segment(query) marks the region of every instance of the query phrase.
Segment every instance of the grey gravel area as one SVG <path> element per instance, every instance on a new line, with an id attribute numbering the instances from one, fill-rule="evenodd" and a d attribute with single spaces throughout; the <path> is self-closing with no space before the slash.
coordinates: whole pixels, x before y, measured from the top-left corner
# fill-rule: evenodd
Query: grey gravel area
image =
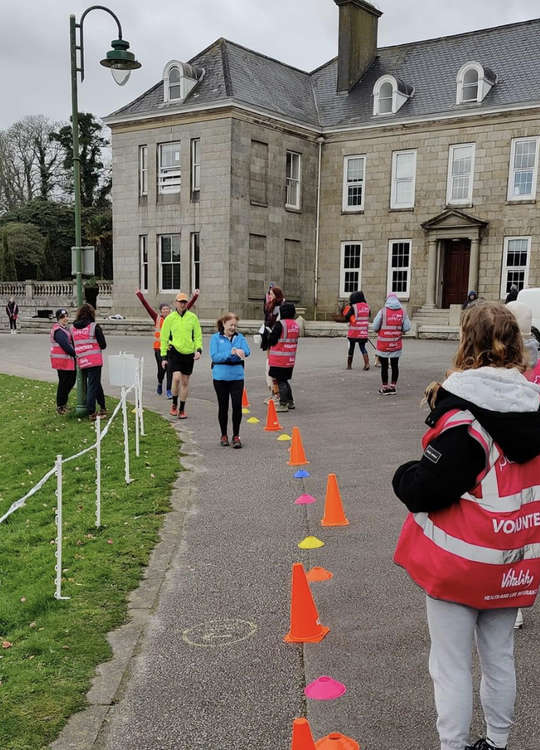
<path id="1" fill-rule="evenodd" d="M 298 481 L 287 463 L 289 444 L 264 431 L 264 356 L 256 349 L 245 368 L 251 415 L 262 420 L 257 426 L 242 422 L 242 451 L 218 446 L 217 410 L 207 355 L 196 365 L 185 422 L 175 423 L 184 442 L 182 461 L 188 470 L 180 475 L 172 495 L 173 508 L 140 589 L 132 594 L 129 622 L 110 636 L 115 657 L 98 668 L 86 711 L 74 716 L 52 748 L 59 750 L 289 750 L 293 717 L 307 714 L 315 739 L 336 730 L 357 740 L 363 750 L 434 750 L 438 747 L 431 684 L 427 670 L 428 642 L 423 595 L 392 562 L 393 548 L 406 512 L 392 494 L 390 481 L 396 465 L 418 455 L 425 413 L 420 403 L 425 384 L 443 375 L 455 349 L 455 342 L 406 341 L 397 396 L 378 396 L 380 370 L 362 371 L 357 353 L 352 372 L 345 371 L 346 345 L 343 339 L 302 339 L 292 384 L 297 410 L 280 416 L 285 432 L 300 426 L 311 477 Z M 516 634 L 519 694 L 511 750 L 537 750 L 540 746 L 540 629 L 535 609 L 525 612 L 525 628 Z M 290 645 L 281 640 L 288 629 L 291 564 L 322 565 L 333 573 L 332 580 L 311 584 L 321 621 L 331 631 L 320 644 Z M 0 336 L 2 371 L 29 377 L 55 379 L 48 367 L 46 336 Z M 154 394 L 155 377 L 150 337 L 109 338 L 109 353 L 126 350 L 146 356 L 145 406 L 166 415 L 170 401 Z M 349 526 L 342 528 L 321 528 L 326 478 L 336 472 Z M 307 701 L 302 693 L 306 683 L 327 674 L 347 685 L 347 694 L 332 702 Z M 301 551 L 296 544 L 309 533 L 326 542 L 319 550 Z M 318 499 L 312 506 L 294 506 L 294 499 L 305 490 Z M 476 697 L 473 736 L 482 733 L 481 713 Z"/>

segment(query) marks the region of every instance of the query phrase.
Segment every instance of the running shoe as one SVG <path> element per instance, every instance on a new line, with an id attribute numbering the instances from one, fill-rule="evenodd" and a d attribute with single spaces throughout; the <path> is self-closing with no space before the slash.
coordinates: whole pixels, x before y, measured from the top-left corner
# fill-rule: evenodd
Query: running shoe
<path id="1" fill-rule="evenodd" d="M 242 448 L 242 444 L 240 439 L 238 435 L 232 437 L 232 447 L 236 449 L 238 449 Z"/>
<path id="2" fill-rule="evenodd" d="M 387 395 L 391 393 L 390 388 L 389 386 L 382 385 L 378 390 L 378 393 L 383 395 Z"/>
<path id="3" fill-rule="evenodd" d="M 178 416 L 178 407 L 173 404 L 171 407 L 170 412 L 169 412 L 171 416 Z"/>
<path id="4" fill-rule="evenodd" d="M 166 390 L 167 399 L 172 399 L 173 395 L 171 390 L 169 389 Z"/>
<path id="5" fill-rule="evenodd" d="M 226 447 L 230 445 L 229 440 L 227 435 L 222 435 L 220 439 L 220 444 L 222 447 Z"/>
<path id="6" fill-rule="evenodd" d="M 187 416 L 184 411 L 178 411 L 178 419 L 187 419 Z"/>
<path id="7" fill-rule="evenodd" d="M 295 408 L 295 404 L 293 400 L 290 400 L 288 403 L 288 409 L 290 410 L 294 410 Z"/>

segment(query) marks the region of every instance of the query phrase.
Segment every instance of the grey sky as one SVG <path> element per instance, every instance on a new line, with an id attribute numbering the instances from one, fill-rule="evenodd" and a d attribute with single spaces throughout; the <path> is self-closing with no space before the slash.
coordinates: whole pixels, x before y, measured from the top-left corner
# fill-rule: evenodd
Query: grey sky
<path id="1" fill-rule="evenodd" d="M 171 59 L 187 60 L 221 36 L 309 72 L 337 54 L 337 31 L 338 9 L 333 0 L 196 0 L 192 2 L 173 0 L 154 0 L 148 3 L 137 0 L 110 0 L 110 8 L 119 16 L 124 36 L 143 65 L 121 89 L 115 85 L 109 72 L 99 64 L 116 34 L 116 26 L 112 18 L 102 11 L 91 11 L 84 23 L 86 77 L 79 89 L 79 109 L 103 116 L 132 100 L 160 79 L 164 64 Z M 43 114 L 51 119 L 67 120 L 70 113 L 69 52 L 69 14 L 74 13 L 78 19 L 90 2 L 80 4 L 74 0 L 0 0 L 0 80 L 4 103 L 0 111 L 0 130 L 26 115 Z M 376 5 L 384 13 L 379 22 L 379 46 L 397 44 L 526 20 L 540 16 L 539 0 L 420 0 L 377 0 Z"/>

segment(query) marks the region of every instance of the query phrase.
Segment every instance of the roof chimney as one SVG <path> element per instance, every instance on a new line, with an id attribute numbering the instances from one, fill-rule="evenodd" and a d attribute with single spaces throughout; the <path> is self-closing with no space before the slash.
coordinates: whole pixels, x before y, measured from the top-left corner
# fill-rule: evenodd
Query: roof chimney
<path id="1" fill-rule="evenodd" d="M 364 0 L 334 0 L 339 7 L 339 32 L 337 92 L 349 92 L 358 81 L 376 57 L 378 19 L 383 13 Z"/>

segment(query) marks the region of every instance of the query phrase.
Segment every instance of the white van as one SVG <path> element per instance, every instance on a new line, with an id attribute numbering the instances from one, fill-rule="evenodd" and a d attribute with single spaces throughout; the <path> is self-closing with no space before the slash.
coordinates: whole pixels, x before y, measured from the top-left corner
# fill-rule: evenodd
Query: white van
<path id="1" fill-rule="evenodd" d="M 518 294 L 517 301 L 528 306 L 532 312 L 532 325 L 539 329 L 540 329 L 540 288 L 527 288 L 521 290 Z"/>

